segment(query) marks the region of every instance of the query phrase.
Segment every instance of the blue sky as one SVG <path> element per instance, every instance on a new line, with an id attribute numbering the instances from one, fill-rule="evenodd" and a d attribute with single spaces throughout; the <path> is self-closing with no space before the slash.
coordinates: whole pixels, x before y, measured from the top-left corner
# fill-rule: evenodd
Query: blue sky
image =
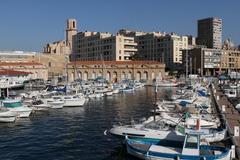
<path id="1" fill-rule="evenodd" d="M 153 0 L 5 0 L 0 3 L 0 50 L 14 50 L 37 51 L 42 51 L 43 46 L 47 43 L 63 39 L 64 37 L 64 30 L 66 26 L 66 18 L 73 18 L 77 19 L 77 26 L 80 31 L 106 31 L 115 33 L 122 28 L 126 28 L 147 31 L 156 31 L 175 32 L 179 34 L 191 34 L 196 36 L 197 32 L 197 20 L 208 17 L 219 17 L 223 19 L 223 39 L 231 37 L 236 44 L 240 44 L 240 12 L 239 8 L 240 4 L 240 0 Z"/>

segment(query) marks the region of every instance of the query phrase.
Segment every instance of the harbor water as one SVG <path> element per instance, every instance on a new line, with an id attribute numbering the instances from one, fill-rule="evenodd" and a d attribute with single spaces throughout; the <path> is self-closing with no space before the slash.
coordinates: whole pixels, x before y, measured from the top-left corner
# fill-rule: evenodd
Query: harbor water
<path id="1" fill-rule="evenodd" d="M 135 158 L 127 154 L 120 140 L 116 137 L 108 135 L 104 135 L 104 131 L 111 128 L 111 126 L 120 122 L 125 123 L 129 123 L 132 119 L 137 120 L 151 115 L 151 111 L 154 106 L 154 88 L 150 87 L 146 87 L 131 93 L 123 93 L 99 99 L 91 99 L 82 107 L 55 109 L 50 110 L 46 112 L 37 112 L 32 114 L 30 118 L 20 119 L 15 123 L 0 123 L 0 160 L 81 160 L 133 160 Z M 159 88 L 158 93 L 158 100 L 165 99 L 172 95 L 173 89 Z"/>

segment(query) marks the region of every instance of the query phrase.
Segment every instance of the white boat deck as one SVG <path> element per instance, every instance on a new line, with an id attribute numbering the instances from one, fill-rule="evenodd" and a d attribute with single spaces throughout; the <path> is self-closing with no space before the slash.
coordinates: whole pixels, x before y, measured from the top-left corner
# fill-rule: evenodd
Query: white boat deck
<path id="1" fill-rule="evenodd" d="M 149 149 L 149 151 L 156 152 L 166 153 L 175 154 L 180 154 L 182 151 L 182 149 L 180 148 L 164 147 L 165 146 L 152 145 Z"/>

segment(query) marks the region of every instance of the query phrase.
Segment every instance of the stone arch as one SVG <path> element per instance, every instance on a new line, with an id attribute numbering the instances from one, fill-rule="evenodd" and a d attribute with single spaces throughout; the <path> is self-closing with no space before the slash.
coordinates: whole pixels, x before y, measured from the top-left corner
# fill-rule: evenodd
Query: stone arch
<path id="1" fill-rule="evenodd" d="M 151 77 L 152 81 L 153 80 L 157 77 L 155 77 L 155 72 L 152 72 Z"/>
<path id="2" fill-rule="evenodd" d="M 132 73 L 133 72 L 129 71 L 127 77 L 127 79 L 132 79 Z"/>
<path id="3" fill-rule="evenodd" d="M 102 77 L 102 71 L 99 71 L 98 73 L 98 77 Z"/>
<path id="4" fill-rule="evenodd" d="M 94 70 L 92 73 L 92 79 L 96 79 L 96 72 Z"/>
<path id="5" fill-rule="evenodd" d="M 142 79 L 147 80 L 148 80 L 148 72 L 146 71 L 144 71 Z"/>
<path id="6" fill-rule="evenodd" d="M 75 73 L 73 72 L 71 72 L 70 81 L 74 81 L 75 79 Z"/>
<path id="7" fill-rule="evenodd" d="M 137 81 L 141 80 L 141 72 L 139 70 L 136 74 L 136 80 L 139 80 Z"/>
<path id="8" fill-rule="evenodd" d="M 106 79 L 107 81 L 111 81 L 111 75 L 110 71 L 107 71 L 106 75 Z"/>
<path id="9" fill-rule="evenodd" d="M 162 76 L 162 72 L 159 72 L 158 74 L 158 78 L 160 79 L 164 78 Z"/>
<path id="10" fill-rule="evenodd" d="M 86 70 L 83 75 L 83 80 L 88 80 L 88 72 Z"/>
<path id="11" fill-rule="evenodd" d="M 82 72 L 78 71 L 77 73 L 77 77 L 80 79 L 82 79 Z"/>
<path id="12" fill-rule="evenodd" d="M 122 71 L 121 76 L 121 78 L 122 80 L 126 79 L 126 75 L 125 71 Z"/>
<path id="13" fill-rule="evenodd" d="M 38 72 L 36 70 L 34 77 L 34 78 L 38 78 Z"/>
<path id="14" fill-rule="evenodd" d="M 117 71 L 114 71 L 112 75 L 112 80 L 116 82 L 117 82 L 117 74 L 118 76 Z"/>

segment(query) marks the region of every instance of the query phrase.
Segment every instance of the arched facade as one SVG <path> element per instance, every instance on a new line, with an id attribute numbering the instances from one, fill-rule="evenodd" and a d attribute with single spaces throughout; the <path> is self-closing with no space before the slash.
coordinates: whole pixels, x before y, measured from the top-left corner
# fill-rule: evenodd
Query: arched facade
<path id="1" fill-rule="evenodd" d="M 146 61 L 140 62 L 131 61 L 127 62 L 115 62 L 109 61 L 111 62 L 105 61 L 104 63 L 105 65 L 104 70 L 98 66 L 102 64 L 102 62 L 99 62 L 99 64 L 95 62 L 88 62 L 82 61 L 80 62 L 73 65 L 75 66 L 69 66 L 67 70 L 69 75 L 76 69 L 76 73 L 80 74 L 79 73 L 83 74 L 81 76 L 83 80 L 94 79 L 98 77 L 102 77 L 102 70 L 103 72 L 103 78 L 104 78 L 110 82 L 116 81 L 119 82 L 122 80 L 127 79 L 142 80 L 146 80 L 147 84 L 152 84 L 152 80 L 159 76 L 163 77 L 165 72 L 165 66 L 158 62 L 144 62 Z M 135 64 L 132 66 L 133 62 Z"/>

